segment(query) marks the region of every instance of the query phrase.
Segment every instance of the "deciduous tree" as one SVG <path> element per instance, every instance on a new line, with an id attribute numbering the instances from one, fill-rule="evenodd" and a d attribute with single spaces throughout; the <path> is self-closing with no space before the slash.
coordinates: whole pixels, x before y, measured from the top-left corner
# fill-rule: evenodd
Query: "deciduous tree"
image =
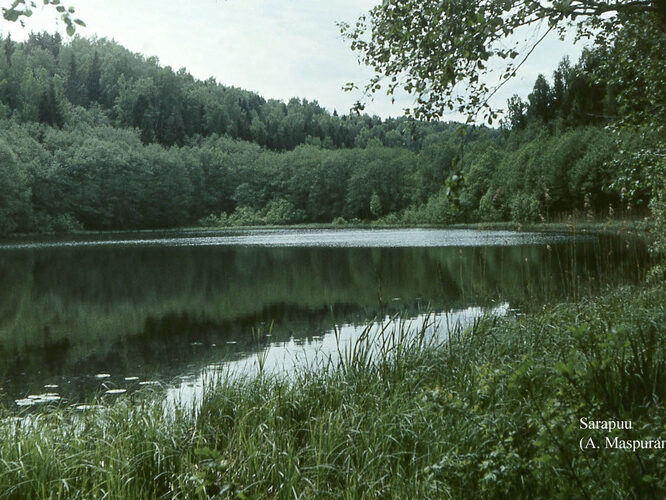
<path id="1" fill-rule="evenodd" d="M 666 29 L 666 0 L 556 0 L 550 1 L 528 0 L 385 0 L 358 19 L 356 25 L 340 24 L 342 34 L 359 54 L 359 60 L 372 68 L 375 74 L 364 87 L 366 97 L 384 89 L 391 95 L 401 88 L 416 97 L 416 104 L 406 112 L 420 119 L 436 119 L 449 110 L 466 114 L 474 121 L 480 112 L 490 125 L 498 114 L 487 103 L 497 89 L 516 74 L 517 70 L 549 32 L 553 31 L 562 36 L 575 24 L 579 37 L 612 37 L 626 20 L 624 14 L 657 14 L 654 19 L 661 18 L 661 29 Z M 544 26 L 538 37 L 525 45 L 524 29 L 530 26 Z M 497 60 L 506 61 L 497 75 Z M 363 110 L 364 102 L 357 102 L 355 110 Z M 491 72 L 499 80 L 493 85 Z M 348 84 L 347 89 L 355 88 L 355 84 Z"/>

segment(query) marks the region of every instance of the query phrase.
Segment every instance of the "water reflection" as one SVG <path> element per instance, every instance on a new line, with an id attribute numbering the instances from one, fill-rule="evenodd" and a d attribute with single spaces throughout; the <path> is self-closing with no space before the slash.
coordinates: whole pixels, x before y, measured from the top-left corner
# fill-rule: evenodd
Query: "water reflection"
<path id="1" fill-rule="evenodd" d="M 210 364 L 202 368 L 198 373 L 182 377 L 178 384 L 167 391 L 167 402 L 194 408 L 202 398 L 204 388 L 207 383 L 220 377 L 252 376 L 260 373 L 288 375 L 296 369 L 314 370 L 337 366 L 341 357 L 354 350 L 355 344 L 365 332 L 369 339 L 386 338 L 395 340 L 399 338 L 401 328 L 408 335 L 424 335 L 424 343 L 445 341 L 454 329 L 467 327 L 483 316 L 505 316 L 510 309 L 507 303 L 492 308 L 470 307 L 464 310 L 433 314 L 429 313 L 406 319 L 393 316 L 388 316 L 369 325 L 343 324 L 324 334 L 310 338 L 292 338 L 284 342 L 273 343 L 264 339 L 264 345 L 258 344 L 255 352 L 249 353 L 235 361 L 224 361 Z M 370 356 L 375 356 L 379 349 L 379 342 L 370 342 Z"/>
<path id="2" fill-rule="evenodd" d="M 286 356 L 285 363 L 300 352 L 326 346 L 334 326 L 352 335 L 370 319 L 400 314 L 413 319 L 427 312 L 460 311 L 506 304 L 523 309 L 549 301 L 593 293 L 608 284 L 641 280 L 647 257 L 644 246 L 630 238 L 604 236 L 577 238 L 571 236 L 500 232 L 423 230 L 346 231 L 258 231 L 207 233 L 103 235 L 92 243 L 89 235 L 78 241 L 60 242 L 56 237 L 41 241 L 14 240 L 0 246 L 0 370 L 0 396 L 9 401 L 28 399 L 29 395 L 55 394 L 72 401 L 84 401 L 91 393 L 115 392 L 148 382 L 170 381 L 179 376 L 191 375 L 220 362 L 243 362 L 256 354 L 256 333 L 261 333 L 272 357 Z M 45 385 L 59 385 L 55 391 Z"/>

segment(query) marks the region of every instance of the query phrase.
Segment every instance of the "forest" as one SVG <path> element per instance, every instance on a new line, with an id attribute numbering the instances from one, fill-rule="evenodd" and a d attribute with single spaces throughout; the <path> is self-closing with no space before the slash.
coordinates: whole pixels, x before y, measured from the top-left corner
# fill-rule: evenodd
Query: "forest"
<path id="1" fill-rule="evenodd" d="M 514 96 L 508 103 L 506 116 L 498 128 L 438 121 L 424 122 L 405 117 L 385 120 L 367 115 L 330 113 L 315 101 L 293 98 L 288 103 L 265 99 L 253 92 L 193 78 L 186 70 L 160 66 L 158 59 L 135 54 L 108 39 L 63 38 L 43 32 L 18 43 L 7 37 L 0 42 L 0 234 L 34 232 L 210 226 L 315 223 L 445 224 L 490 221 L 536 222 L 562 219 L 574 211 L 596 219 L 644 212 L 653 192 L 649 183 L 632 181 L 644 173 L 627 167 L 630 158 L 656 141 L 640 117 L 641 95 L 626 99 L 626 92 L 640 93 L 641 86 L 627 80 L 608 78 L 607 68 L 621 50 L 650 50 L 628 44 L 585 50 L 578 62 L 562 59 L 553 75 L 539 75 L 526 101 Z"/>

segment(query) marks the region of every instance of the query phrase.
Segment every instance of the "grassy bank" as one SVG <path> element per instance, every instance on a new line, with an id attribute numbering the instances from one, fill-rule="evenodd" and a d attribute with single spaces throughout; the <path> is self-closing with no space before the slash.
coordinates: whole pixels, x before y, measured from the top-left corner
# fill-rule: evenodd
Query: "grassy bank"
<path id="1" fill-rule="evenodd" d="M 484 320 L 471 329 L 456 332 L 447 344 L 432 345 L 418 335 L 410 340 L 399 333 L 373 363 L 368 357 L 368 344 L 362 341 L 338 366 L 316 372 L 303 370 L 290 379 L 266 376 L 240 381 L 223 381 L 209 387 L 197 419 L 187 410 L 165 413 L 156 396 L 134 395 L 102 409 L 78 413 L 61 407 L 27 420 L 3 419 L 0 446 L 0 498 L 58 497 L 105 498 L 203 498 L 211 495 L 279 498 L 362 497 L 416 498 L 538 496 L 584 497 L 665 496 L 666 449 L 607 449 L 606 436 L 613 442 L 666 439 L 666 413 L 663 406 L 666 388 L 666 286 L 645 289 L 616 289 L 599 298 L 549 307 L 539 313 L 515 318 Z M 632 429 L 609 432 L 581 429 L 579 419 L 632 421 Z M 588 445 L 591 437 L 597 448 Z"/>

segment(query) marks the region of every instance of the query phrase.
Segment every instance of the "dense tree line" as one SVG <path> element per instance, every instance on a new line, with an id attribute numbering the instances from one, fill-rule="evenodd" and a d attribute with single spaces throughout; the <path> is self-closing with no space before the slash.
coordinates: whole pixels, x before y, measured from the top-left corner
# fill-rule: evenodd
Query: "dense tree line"
<path id="1" fill-rule="evenodd" d="M 316 102 L 293 98 L 287 103 L 275 100 L 266 100 L 255 93 L 219 84 L 212 78 L 205 81 L 197 81 L 183 69 L 174 72 L 170 67 L 161 67 L 155 57 L 146 58 L 133 53 L 111 41 L 76 38 L 65 44 L 58 34 L 31 34 L 26 42 L 16 43 L 9 38 L 0 39 L 0 116 L 12 116 L 23 122 L 36 121 L 61 128 L 74 107 L 98 107 L 116 127 L 137 129 L 143 144 L 158 143 L 165 146 L 184 145 L 190 137 L 218 134 L 252 142 L 273 150 L 289 150 L 305 143 L 322 146 L 329 149 L 344 147 L 364 147 L 368 140 L 376 138 L 388 146 L 418 149 L 425 135 L 443 129 L 446 125 L 408 126 L 405 119 L 382 120 L 368 116 L 339 116 L 328 112 Z"/>
<path id="2" fill-rule="evenodd" d="M 521 222 L 551 219 L 576 210 L 600 217 L 630 209 L 621 180 L 626 165 L 615 160 L 644 147 L 645 135 L 640 105 L 628 111 L 622 78 L 598 78 L 626 46 L 589 49 L 575 65 L 565 58 L 550 79 L 539 75 L 527 100 L 510 99 L 507 118 L 501 128 L 468 127 L 463 135 L 458 125 L 360 116 L 338 116 L 307 100 L 268 101 L 250 92 L 192 78 L 187 72 L 160 67 L 156 59 L 133 54 L 111 41 L 76 38 L 65 44 L 58 36 L 41 33 L 19 44 L 6 37 L 0 43 L 0 233 L 41 230 L 158 228 L 197 224 L 228 225 L 371 220 L 409 224 L 512 220 Z M 638 126 L 621 129 L 622 146 L 609 124 L 634 116 Z M 646 205 L 651 196 L 649 189 L 639 201 Z"/>
<path id="3" fill-rule="evenodd" d="M 553 73 L 551 82 L 542 74 L 538 76 L 526 102 L 516 95 L 508 101 L 508 121 L 513 130 L 523 130 L 531 121 L 548 126 L 550 130 L 559 130 L 583 125 L 604 124 L 618 117 L 617 89 L 614 85 L 599 81 L 597 75 L 601 68 L 602 62 L 599 51 L 585 49 L 578 63 L 572 65 L 568 57 L 564 58 Z"/>
<path id="4" fill-rule="evenodd" d="M 3 231 L 52 229 L 82 226 L 95 229 L 169 227 L 193 223 L 210 214 L 235 213 L 240 222 L 254 223 L 266 218 L 268 223 L 329 222 L 335 218 L 366 219 L 405 209 L 419 197 L 424 198 L 431 194 L 421 180 L 424 174 L 418 167 L 416 154 L 404 148 L 389 148 L 376 141 L 363 148 L 331 150 L 305 144 L 287 152 L 271 151 L 252 143 L 214 135 L 187 146 L 166 148 L 156 144 L 142 144 L 138 131 L 111 127 L 93 111 L 79 109 L 78 126 L 63 130 L 41 124 L 19 124 L 9 121 L 1 122 L 0 161 L 4 172 L 1 193 Z M 432 176 L 446 177 L 440 165 L 429 165 Z M 371 212 L 370 201 L 373 195 L 381 200 L 381 208 Z"/>

